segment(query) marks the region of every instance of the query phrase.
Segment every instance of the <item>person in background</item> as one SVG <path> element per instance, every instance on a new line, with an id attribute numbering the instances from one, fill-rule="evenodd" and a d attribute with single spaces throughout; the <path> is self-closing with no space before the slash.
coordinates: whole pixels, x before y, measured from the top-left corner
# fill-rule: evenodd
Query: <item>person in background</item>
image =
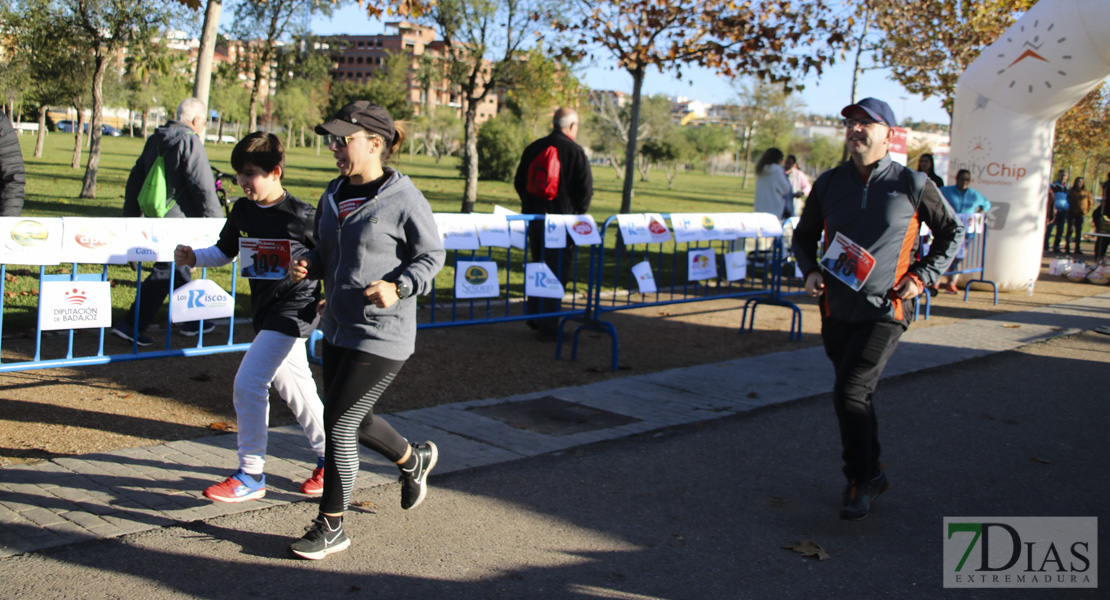
<path id="1" fill-rule="evenodd" d="M 326 136 L 340 175 L 329 183 L 318 204 L 315 226 L 316 247 L 295 260 L 289 274 L 294 283 L 308 278 L 324 280 L 325 302 L 322 310 L 324 407 L 326 445 L 324 487 L 317 516 L 305 535 L 289 547 L 293 554 L 313 561 L 348 548 L 351 542 L 343 530 L 343 519 L 358 475 L 360 443 L 394 463 L 401 473 L 401 509 L 410 510 L 421 504 L 427 493 L 427 477 L 438 462 L 438 447 L 430 441 L 414 445 L 399 434 L 385 418 L 372 412 L 375 405 L 415 349 L 417 326 L 417 295 L 429 292 L 446 256 L 430 205 L 410 179 L 388 165 L 388 160 L 405 141 L 405 131 L 382 106 L 362 100 L 345 105 L 330 119 L 315 128 L 316 133 Z"/>
<path id="2" fill-rule="evenodd" d="M 784 154 L 780 149 L 772 147 L 765 150 L 757 162 L 755 170 L 757 176 L 754 205 L 754 211 L 773 214 L 780 219 L 785 219 L 793 215 L 793 190 L 783 168 Z"/>
<path id="3" fill-rule="evenodd" d="M 924 153 L 918 158 L 917 171 L 920 172 L 925 173 L 929 180 L 933 182 L 938 189 L 944 187 L 944 182 L 935 172 L 935 163 L 933 155 L 929 153 Z"/>
<path id="4" fill-rule="evenodd" d="M 1049 252 L 1049 241 L 1055 231 L 1052 246 L 1052 252 L 1059 254 L 1061 237 L 1064 231 L 1068 213 L 1068 188 L 1066 183 L 1067 173 L 1065 169 L 1060 169 L 1054 182 L 1050 185 L 1049 192 L 1051 199 L 1051 219 L 1046 228 L 1043 251 Z"/>
<path id="5" fill-rule="evenodd" d="M 1087 213 L 1091 211 L 1093 201 L 1091 192 L 1085 188 L 1085 181 L 1083 177 L 1077 177 L 1068 192 L 1068 209 L 1065 234 L 1065 253 L 1072 253 L 1076 255 L 1082 255 L 1081 246 L 1082 232 Z M 1074 238 L 1074 252 L 1071 247 L 1071 242 Z"/>
<path id="6" fill-rule="evenodd" d="M 20 216 L 24 204 L 25 186 L 25 169 L 17 134 L 9 118 L 4 114 L 0 112 L 0 215 L 5 217 Z"/>
<path id="7" fill-rule="evenodd" d="M 792 216 L 800 216 L 804 205 L 805 199 L 809 194 L 811 190 L 811 183 L 809 178 L 800 168 L 797 163 L 797 159 L 795 155 L 788 155 L 785 160 L 784 165 L 784 170 L 791 185 L 793 192 L 793 207 Z"/>
<path id="8" fill-rule="evenodd" d="M 978 191 L 969 187 L 971 180 L 970 170 L 962 169 L 957 172 L 957 183 L 953 186 L 944 186 L 940 188 L 941 193 L 956 214 L 989 213 L 992 204 Z M 941 291 L 954 294 L 959 292 L 957 286 L 959 276 L 958 272 L 947 276 L 948 280 L 946 285 L 940 286 Z M 949 270 L 959 271 L 962 264 L 962 258 L 956 257 Z"/>
<path id="9" fill-rule="evenodd" d="M 318 458 L 312 474 L 300 487 L 301 493 L 315 497 L 323 493 L 325 442 L 322 405 L 307 358 L 306 341 L 318 323 L 319 282 L 311 281 L 292 283 L 283 275 L 277 279 L 250 278 L 252 321 L 256 334 L 235 375 L 232 398 L 236 414 L 239 469 L 222 482 L 208 487 L 203 495 L 217 502 L 237 503 L 265 497 L 266 488 L 264 469 L 267 446 L 271 386 L 278 392 L 296 418 Z M 234 203 L 216 244 L 202 249 L 179 244 L 174 253 L 175 263 L 191 267 L 220 267 L 231 263 L 240 255 L 241 239 L 288 240 L 292 256 L 316 246 L 312 226 L 316 209 L 290 195 L 282 186 L 286 158 L 281 140 L 274 134 L 257 132 L 245 136 L 232 150 L 231 162 L 245 197 Z"/>

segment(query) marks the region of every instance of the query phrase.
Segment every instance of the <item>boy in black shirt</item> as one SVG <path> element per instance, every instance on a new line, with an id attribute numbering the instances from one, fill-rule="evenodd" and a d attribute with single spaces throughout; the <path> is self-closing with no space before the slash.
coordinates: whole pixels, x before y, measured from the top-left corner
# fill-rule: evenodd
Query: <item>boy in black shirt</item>
<path id="1" fill-rule="evenodd" d="M 268 430 L 269 390 L 272 384 L 296 416 L 319 459 L 311 477 L 301 486 L 301 492 L 311 496 L 322 495 L 325 446 L 322 403 L 307 361 L 305 341 L 315 328 L 318 318 L 315 307 L 320 297 L 318 282 L 307 280 L 295 283 L 285 277 L 292 257 L 316 246 L 313 229 L 315 209 L 291 196 L 280 184 L 284 173 L 284 151 L 278 136 L 257 131 L 245 137 L 234 148 L 230 159 L 246 198 L 234 203 L 216 246 L 196 250 L 180 244 L 175 251 L 175 262 L 180 265 L 214 267 L 230 264 L 239 255 L 241 274 L 250 278 L 252 314 L 256 337 L 244 357 L 234 380 L 233 397 L 237 417 L 239 470 L 225 481 L 207 488 L 203 494 L 214 501 L 239 502 L 265 497 L 264 464 Z"/>

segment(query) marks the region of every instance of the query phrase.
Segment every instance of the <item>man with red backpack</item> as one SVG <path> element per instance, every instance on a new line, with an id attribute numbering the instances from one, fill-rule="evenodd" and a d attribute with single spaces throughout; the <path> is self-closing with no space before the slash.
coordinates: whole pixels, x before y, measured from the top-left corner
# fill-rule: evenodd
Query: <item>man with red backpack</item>
<path id="1" fill-rule="evenodd" d="M 584 151 L 575 141 L 579 125 L 577 112 L 569 108 L 559 108 L 553 115 L 553 130 L 551 134 L 532 143 L 525 150 L 516 173 L 514 184 L 521 201 L 523 214 L 583 214 L 588 211 L 593 194 L 591 169 Z M 530 223 L 529 238 L 532 262 L 544 261 L 564 286 L 572 277 L 571 268 L 575 252 L 574 243 L 568 239 L 566 248 L 546 250 L 544 242 L 544 220 L 535 220 Z M 528 297 L 527 314 L 547 314 L 559 312 L 561 305 L 559 300 Z M 558 317 L 547 317 L 528 321 L 530 326 L 537 329 L 541 340 L 554 342 Z"/>

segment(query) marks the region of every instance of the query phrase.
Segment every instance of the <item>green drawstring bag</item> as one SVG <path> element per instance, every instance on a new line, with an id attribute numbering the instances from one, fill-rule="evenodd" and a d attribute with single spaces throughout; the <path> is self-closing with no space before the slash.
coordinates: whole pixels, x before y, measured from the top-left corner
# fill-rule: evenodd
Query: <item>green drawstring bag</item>
<path id="1" fill-rule="evenodd" d="M 165 216 L 173 206 L 168 196 L 168 187 L 165 170 L 164 157 L 160 152 L 145 179 L 138 197 L 138 203 L 144 215 L 148 217 L 155 217 L 160 218 Z"/>

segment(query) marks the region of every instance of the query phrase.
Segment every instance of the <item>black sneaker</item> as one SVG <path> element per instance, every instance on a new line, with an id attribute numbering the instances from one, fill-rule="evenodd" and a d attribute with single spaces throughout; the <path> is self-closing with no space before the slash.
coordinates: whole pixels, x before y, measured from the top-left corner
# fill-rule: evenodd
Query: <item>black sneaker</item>
<path id="1" fill-rule="evenodd" d="M 180 330 L 180 334 L 189 337 L 196 337 L 201 330 L 200 325 L 201 321 L 191 321 L 182 326 Z M 208 334 L 215 330 L 215 323 L 209 320 L 210 321 L 204 321 L 203 333 Z"/>
<path id="2" fill-rule="evenodd" d="M 414 508 L 424 500 L 427 490 L 426 480 L 429 473 L 436 465 L 438 458 L 438 448 L 433 442 L 429 441 L 422 444 L 412 446 L 413 450 L 418 462 L 412 471 L 401 469 L 402 494 L 401 503 L 402 508 L 406 510 Z"/>
<path id="3" fill-rule="evenodd" d="M 843 493 L 843 506 L 840 512 L 840 518 L 846 520 L 862 520 L 868 516 L 871 504 L 877 497 L 889 488 L 889 483 L 883 471 L 869 482 L 861 485 L 855 480 L 850 480 Z"/>
<path id="4" fill-rule="evenodd" d="M 130 328 L 119 326 L 110 328 L 110 332 L 114 335 L 129 342 L 134 342 L 139 346 L 143 346 L 144 347 L 153 345 L 154 341 L 153 339 L 147 336 L 140 334 L 136 336 L 131 332 Z"/>
<path id="5" fill-rule="evenodd" d="M 330 554 L 347 549 L 350 545 L 350 541 L 344 532 L 341 524 L 335 529 L 330 528 L 323 517 L 317 517 L 307 529 L 307 533 L 299 540 L 289 547 L 290 551 L 296 555 L 309 560 L 320 560 Z"/>

